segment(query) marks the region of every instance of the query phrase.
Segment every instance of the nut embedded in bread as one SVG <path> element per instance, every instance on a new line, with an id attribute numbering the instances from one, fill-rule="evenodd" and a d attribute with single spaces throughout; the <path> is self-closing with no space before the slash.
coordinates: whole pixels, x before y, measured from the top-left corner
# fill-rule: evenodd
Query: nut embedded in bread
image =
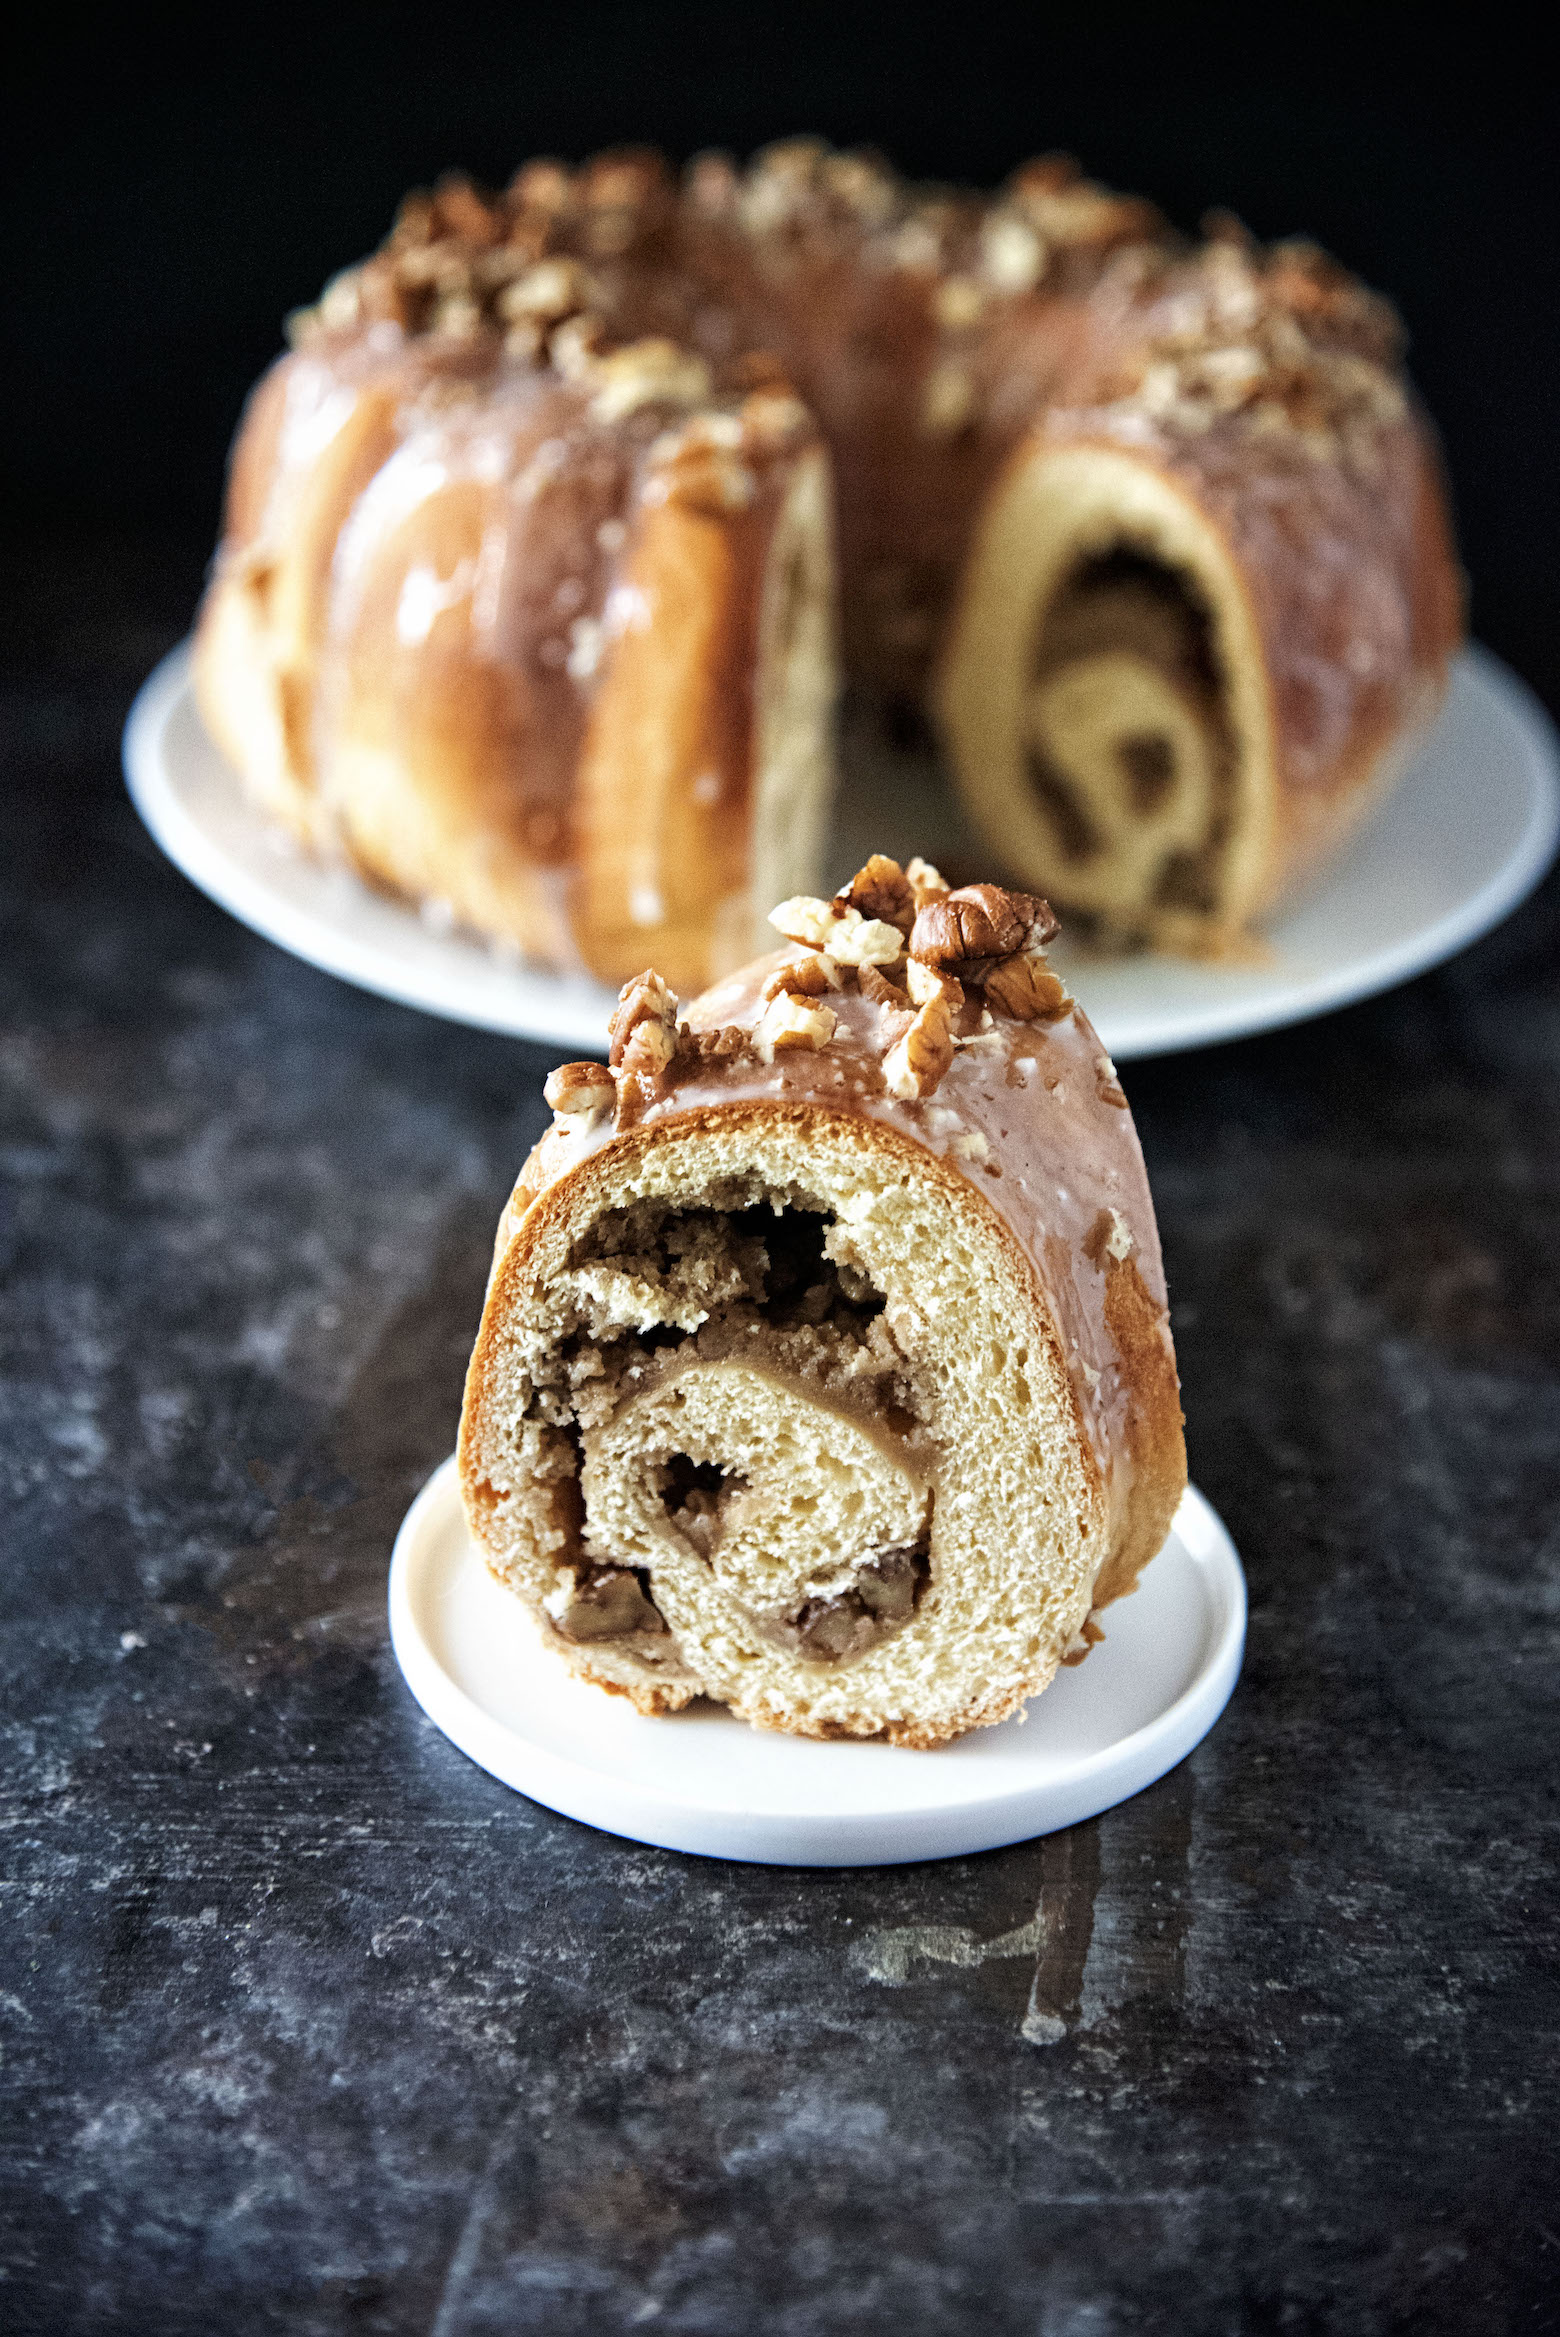
<path id="1" fill-rule="evenodd" d="M 624 985 L 607 1066 L 569 1065 L 549 1083 L 556 1119 L 527 1162 L 502 1222 L 462 1418 L 459 1467 L 468 1522 L 489 1565 L 529 1606 L 549 1647 L 576 1673 L 657 1714 L 709 1694 L 762 1727 L 928 1747 L 1010 1715 L 1099 1636 L 1096 1611 L 1128 1589 L 1161 1544 L 1185 1481 L 1177 1386 L 1154 1219 L 1136 1137 L 1108 1059 L 1079 1009 L 1014 1014 L 1001 992 L 1015 962 L 1038 974 L 1053 921 L 1043 902 L 994 887 L 949 889 L 878 858 L 836 900 L 788 901 L 776 915 L 800 937 L 714 987 L 684 1012 L 654 977 Z M 962 936 L 957 977 L 922 954 L 909 909 L 947 897 L 937 955 Z M 864 923 L 897 933 L 895 956 L 832 957 L 831 933 L 858 939 Z"/>

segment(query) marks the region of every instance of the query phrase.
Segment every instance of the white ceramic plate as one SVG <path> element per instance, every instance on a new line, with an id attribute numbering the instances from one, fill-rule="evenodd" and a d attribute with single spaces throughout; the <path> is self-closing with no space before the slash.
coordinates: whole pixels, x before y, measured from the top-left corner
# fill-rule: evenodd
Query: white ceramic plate
<path id="1" fill-rule="evenodd" d="M 619 1836 L 681 1851 L 767 1863 L 820 1866 L 888 1864 L 979 1852 L 1074 1824 L 1135 1794 L 1179 1763 L 1221 1714 L 1241 1667 L 1246 1617 L 1245 1584 L 1236 1551 L 1217 1514 L 1194 1488 L 1186 1493 L 1168 1539 L 1131 1597 L 1106 1610 L 1106 1638 L 1081 1666 L 1065 1669 L 1025 1715 L 929 1754 L 867 1743 L 809 1741 L 753 1729 L 703 1700 L 674 1717 L 643 1719 L 624 1701 L 572 1678 L 544 1646 L 523 1605 L 488 1574 L 464 1526 L 453 1459 L 442 1465 L 409 1509 L 396 1541 L 388 1590 L 393 1648 L 411 1691 L 437 1727 L 481 1768 L 544 1805 Z"/>
<path id="2" fill-rule="evenodd" d="M 1111 961 L 1054 953 L 1116 1060 L 1169 1052 L 1302 1020 L 1391 986 L 1447 958 L 1500 920 L 1538 881 L 1553 854 L 1560 817 L 1560 758 L 1552 725 L 1524 685 L 1488 653 L 1473 649 L 1460 658 L 1442 720 L 1400 786 L 1342 863 L 1307 900 L 1269 927 L 1266 963 L 1222 967 L 1143 956 Z M 154 670 L 132 708 L 123 744 L 130 792 L 149 830 L 183 873 L 243 922 L 307 961 L 370 990 L 456 1020 L 574 1049 L 600 1050 L 613 996 L 590 979 L 541 974 L 301 853 L 243 800 L 235 775 L 205 733 L 193 704 L 185 645 Z M 842 881 L 872 848 L 963 862 L 980 859 L 949 793 L 929 765 L 852 751 L 844 806 L 833 833 L 831 882 Z"/>

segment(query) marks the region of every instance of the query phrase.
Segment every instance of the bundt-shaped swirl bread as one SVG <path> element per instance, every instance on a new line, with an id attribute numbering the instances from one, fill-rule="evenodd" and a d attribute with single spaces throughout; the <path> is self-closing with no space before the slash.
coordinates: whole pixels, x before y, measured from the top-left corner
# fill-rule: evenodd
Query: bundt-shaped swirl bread
<path id="1" fill-rule="evenodd" d="M 1096 1036 L 1044 959 L 1056 923 L 1043 901 L 986 884 L 950 890 L 933 868 L 876 858 L 834 900 L 792 899 L 773 913 L 789 943 L 713 987 L 686 1012 L 653 973 L 625 986 L 612 1027 L 611 1065 L 568 1064 L 547 1082 L 556 1119 L 527 1162 L 504 1215 L 465 1398 L 459 1468 L 469 1527 L 493 1571 L 529 1605 L 548 1644 L 578 1675 L 662 1713 L 705 1693 L 766 1728 L 930 1746 L 1009 1715 L 1101 1635 L 1096 1611 L 1129 1590 L 1162 1543 L 1186 1479 L 1177 1384 L 1153 1210 L 1127 1102 Z"/>
<path id="2" fill-rule="evenodd" d="M 456 179 L 407 202 L 383 250 L 333 282 L 255 394 L 235 448 L 225 534 L 200 627 L 197 684 L 209 724 L 258 795 L 308 841 L 546 962 L 620 979 L 644 961 L 691 987 L 748 953 L 764 900 L 815 882 L 829 790 L 835 577 L 846 673 L 929 711 L 972 817 L 1002 865 L 1108 939 L 1220 951 L 1336 848 L 1434 714 L 1460 627 L 1460 596 L 1432 440 L 1402 381 L 1391 312 L 1308 245 L 1259 250 L 1231 223 L 1190 249 L 1144 204 L 1107 194 L 1055 160 L 1028 166 L 994 199 L 904 183 L 876 159 L 793 141 L 745 169 L 705 156 L 676 181 L 653 154 L 527 165 L 499 196 Z"/>

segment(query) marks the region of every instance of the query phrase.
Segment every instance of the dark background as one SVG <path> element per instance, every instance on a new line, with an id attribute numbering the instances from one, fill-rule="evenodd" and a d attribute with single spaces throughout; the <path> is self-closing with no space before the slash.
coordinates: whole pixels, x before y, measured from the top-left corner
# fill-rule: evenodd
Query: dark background
<path id="1" fill-rule="evenodd" d="M 1311 233 L 1399 303 L 1412 335 L 1411 365 L 1448 446 L 1480 633 L 1543 684 L 1555 674 L 1553 546 L 1560 528 L 1553 436 L 1560 354 L 1556 119 L 1550 70 L 1498 12 L 1101 10 L 832 5 L 747 8 L 669 0 L 655 7 L 133 11 L 108 28 L 39 10 L 14 81 L 5 344 L 4 486 L 21 521 L 118 527 L 157 522 L 204 544 L 215 531 L 222 457 L 247 386 L 278 347 L 282 316 L 383 235 L 401 192 L 455 164 L 498 181 L 535 151 L 578 158 L 612 141 L 655 139 L 680 158 L 710 144 L 742 151 L 798 129 L 880 146 L 910 172 L 990 184 L 1034 150 L 1067 148 L 1108 183 L 1150 194 L 1185 228 L 1213 204 L 1234 209 L 1260 236 Z"/>
<path id="2" fill-rule="evenodd" d="M 1097 1821 L 981 1858 L 835 1874 L 725 1865 L 621 1843 L 512 1795 L 454 1752 L 412 1704 L 385 1643 L 385 1560 L 405 1504 L 450 1447 L 498 1207 L 541 1124 L 549 1050 L 441 1023 L 340 984 L 242 929 L 173 870 L 136 822 L 117 769 L 124 712 L 148 669 L 186 630 L 216 529 L 224 447 L 286 311 L 379 238 L 404 187 L 455 162 L 502 179 L 519 157 L 653 135 L 677 153 L 810 129 L 979 181 L 1055 144 L 1190 224 L 1220 203 L 1265 235 L 1310 231 L 1400 302 L 1455 482 L 1478 631 L 1560 705 L 1555 635 L 1556 129 L 1547 64 L 1492 13 L 1444 29 L 1425 12 L 991 12 L 837 7 L 147 14 L 112 26 L 37 10 L 8 89 L 0 637 L 0 2329 L 27 2337 L 634 2337 L 1137 2337 L 1501 2337 L 1560 2328 L 1560 1791 L 1560 879 L 1448 966 L 1343 1014 L 1127 1071 L 1164 1242 L 1193 1473 L 1236 1537 L 1252 1593 L 1247 1662 L 1227 1714 L 1179 1769 Z"/>

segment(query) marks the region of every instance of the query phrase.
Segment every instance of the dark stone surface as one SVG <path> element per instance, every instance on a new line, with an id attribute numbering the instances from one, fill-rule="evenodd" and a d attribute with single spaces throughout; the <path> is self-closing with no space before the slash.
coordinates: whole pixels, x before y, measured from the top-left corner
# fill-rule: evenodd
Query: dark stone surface
<path id="1" fill-rule="evenodd" d="M 199 567 L 185 546 L 142 542 L 8 562 L 3 887 L 4 1922 L 0 2325 L 19 2332 L 784 2332 L 1439 2332 L 1551 2329 L 1560 2317 L 1556 1807 L 1560 887 L 1444 972 L 1310 1028 L 1129 1073 L 1162 1218 L 1196 1475 L 1237 1536 L 1254 1600 L 1247 1670 L 1225 1720 L 1188 1763 L 1139 1799 L 1070 1834 L 965 1862 L 833 1875 L 725 1866 L 622 1845 L 530 1806 L 471 1767 L 423 1721 L 390 1661 L 382 1606 L 388 1543 L 410 1493 L 449 1448 L 494 1217 L 539 1118 L 544 1053 L 404 1013 L 291 962 L 197 896 L 141 835 L 117 783 L 117 733 L 133 684 L 185 622 Z"/>

